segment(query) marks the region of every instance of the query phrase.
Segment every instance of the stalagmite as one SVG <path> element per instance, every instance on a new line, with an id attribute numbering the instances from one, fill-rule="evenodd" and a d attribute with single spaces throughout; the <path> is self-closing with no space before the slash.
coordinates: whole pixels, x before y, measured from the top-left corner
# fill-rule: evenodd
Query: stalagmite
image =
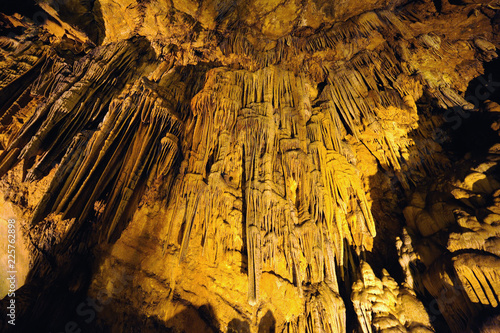
<path id="1" fill-rule="evenodd" d="M 384 269 L 382 279 L 377 278 L 370 267 L 366 262 L 362 262 L 360 268 L 360 279 L 354 283 L 351 297 L 361 328 L 364 333 L 373 332 L 435 332 L 431 327 L 429 318 L 426 314 L 422 303 L 418 301 L 414 294 L 405 287 L 399 287 L 397 283 L 392 279 L 388 273 Z M 400 302 L 401 298 L 405 299 L 404 303 Z M 403 308 L 400 304 L 404 304 Z"/>

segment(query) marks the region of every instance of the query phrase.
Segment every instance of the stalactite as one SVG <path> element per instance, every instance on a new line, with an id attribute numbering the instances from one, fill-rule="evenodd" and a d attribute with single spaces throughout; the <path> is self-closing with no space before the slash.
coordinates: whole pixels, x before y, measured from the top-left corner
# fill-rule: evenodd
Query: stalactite
<path id="1" fill-rule="evenodd" d="M 429 292 L 436 300 L 440 311 L 443 315 L 452 331 L 458 332 L 463 331 L 467 328 L 467 318 L 473 317 L 476 311 L 467 297 L 461 284 L 454 273 L 450 273 L 450 269 L 444 266 L 447 264 L 437 260 L 428 270 L 423 278 L 424 285 Z M 440 295 L 447 295 L 444 298 Z"/>
<path id="2" fill-rule="evenodd" d="M 45 32 L 40 39 L 0 37 L 0 175 L 12 175 L 21 162 L 24 182 L 50 184 L 32 214 L 29 227 L 39 231 L 53 219 L 65 228 L 57 236 L 57 251 L 68 253 L 81 230 L 97 234 L 95 244 L 130 244 L 129 234 L 118 240 L 131 217 L 140 222 L 130 233 L 140 230 L 152 240 L 146 252 L 156 255 L 155 241 L 161 243 L 161 259 L 156 267 L 140 263 L 141 274 L 168 291 L 168 302 L 177 302 L 184 285 L 178 269 L 205 271 L 206 267 L 222 272 L 247 273 L 247 303 L 230 310 L 247 319 L 259 313 L 269 296 L 269 280 L 300 298 L 301 315 L 287 316 L 282 332 L 342 332 L 346 330 L 346 307 L 340 296 L 338 282 L 347 283 L 358 273 L 351 298 L 363 332 L 394 331 L 432 331 L 425 310 L 411 289 L 437 297 L 461 285 L 465 288 L 458 298 L 464 305 L 454 306 L 441 302 L 439 307 L 454 330 L 466 329 L 465 319 L 477 314 L 476 304 L 497 308 L 499 287 L 496 281 L 497 208 L 493 207 L 479 218 L 459 210 L 462 218 L 454 220 L 458 202 L 473 210 L 485 196 L 494 201 L 498 183 L 478 169 L 458 184 L 449 201 L 416 191 L 404 213 L 408 226 L 396 245 L 407 283 L 400 287 L 384 269 L 380 279 L 362 258 L 373 256 L 372 251 L 390 236 L 384 234 L 390 222 L 376 221 L 374 216 L 387 216 L 380 197 L 401 193 L 387 184 L 388 175 L 395 175 L 407 193 L 424 175 L 447 165 L 432 134 L 444 122 L 421 105 L 473 109 L 464 96 L 463 77 L 471 78 L 481 70 L 471 54 L 475 52 L 484 60 L 496 56 L 495 45 L 482 37 L 464 37 L 464 61 L 446 36 L 424 29 L 418 13 L 378 10 L 312 28 L 307 26 L 305 9 L 291 33 L 271 39 L 255 26 L 233 24 L 227 31 L 223 15 L 231 15 L 232 6 L 224 3 L 213 32 L 200 20 L 210 20 L 202 5 L 194 16 L 168 12 L 169 21 L 181 21 L 168 40 L 160 33 L 151 41 L 141 36 L 86 49 L 80 44 L 77 52 L 65 52 L 64 45 L 50 46 Z M 452 226 L 454 231 L 443 246 L 449 253 L 445 264 L 417 255 L 419 244 L 411 238 L 438 237 Z M 134 32 L 148 34 L 151 6 L 141 1 Z M 223 300 L 230 296 L 220 295 L 218 276 L 214 275 L 208 292 Z M 416 265 L 428 265 L 425 278 L 418 277 Z M 491 267 L 473 263 L 480 255 Z M 172 267 L 173 274 L 166 276 L 157 271 Z M 473 61 L 467 73 L 458 70 Z M 195 283 L 206 284 L 206 280 L 190 277 Z M 178 302 L 192 310 L 197 304 Z M 183 33 L 188 21 L 191 32 Z M 411 311 L 425 314 L 419 319 Z M 75 244 L 81 249 L 92 244 Z"/>
<path id="3" fill-rule="evenodd" d="M 498 299 L 500 289 L 498 273 L 498 269 L 500 262 L 497 256 L 490 254 L 482 254 L 466 253 L 453 258 L 453 262 L 455 269 L 464 289 L 472 303 L 478 303 L 495 308 L 499 306 Z"/>
<path id="4" fill-rule="evenodd" d="M 79 134 L 74 138 L 61 161 L 61 166 L 57 170 L 54 179 L 51 183 L 49 188 L 45 193 L 43 197 L 40 201 L 35 210 L 30 224 L 35 225 L 44 219 L 48 214 L 54 205 L 61 192 L 64 192 L 68 185 L 67 180 L 72 178 L 75 172 L 79 167 L 85 156 L 83 153 L 84 148 L 90 137 L 90 133 L 86 132 Z M 34 180 L 30 173 L 26 178 L 27 181 L 32 181 Z M 57 190 L 61 188 L 61 186 L 63 190 L 56 196 Z"/>
<path id="5" fill-rule="evenodd" d="M 242 188 L 246 209 L 245 222 L 248 259 L 249 289 L 249 300 L 253 303 L 258 301 L 259 279 L 264 264 L 274 268 L 279 260 L 286 260 L 290 278 L 298 286 L 303 280 L 315 283 L 325 280 L 324 267 L 328 263 L 328 278 L 336 282 L 336 274 L 331 262 L 336 260 L 342 266 L 344 257 L 343 238 L 347 238 L 362 250 L 365 237 L 375 237 L 375 225 L 356 169 L 344 157 L 333 150 L 342 146 L 342 137 L 332 134 L 329 120 L 332 116 L 340 127 L 345 115 L 338 115 L 333 109 L 326 118 L 323 112 L 314 112 L 306 127 L 306 119 L 309 105 L 303 77 L 298 77 L 277 68 L 269 68 L 253 73 L 241 71 L 232 74 L 224 70 L 212 71 L 207 75 L 205 86 L 194 98 L 191 104 L 195 118 L 192 146 L 187 153 L 188 158 L 194 174 L 204 174 L 203 166 L 207 164 L 208 158 L 207 150 L 214 157 L 207 174 L 210 195 L 217 193 L 216 198 L 230 192 L 216 174 L 221 172 L 219 164 L 233 154 L 234 146 L 216 138 L 223 133 L 226 142 L 231 142 L 242 148 L 244 176 Z M 222 201 L 211 199 L 207 221 L 203 223 L 204 236 L 212 229 L 210 220 L 220 220 L 233 225 L 237 222 L 228 217 L 228 209 L 221 210 Z M 181 245 L 183 256 L 192 233 L 192 218 L 187 218 Z M 194 198 L 192 193 L 204 192 L 200 187 L 180 191 L 181 197 Z M 358 213 L 346 220 L 342 217 L 353 202 Z M 218 229 L 215 236 L 224 244 L 226 236 Z M 299 264 L 302 254 L 307 264 L 304 271 Z M 273 184 L 276 180 L 283 181 L 284 190 Z M 284 241 L 284 253 L 279 253 L 277 245 Z M 230 248 L 222 245 L 216 253 Z M 308 139 L 317 143 L 310 144 L 308 153 Z M 225 120 L 220 119 L 219 113 L 224 115 Z M 363 236 L 359 237 L 359 230 L 363 230 Z M 203 199 L 187 199 L 190 202 Z M 203 245 L 204 251 L 207 245 L 205 240 Z M 201 128 L 208 132 L 200 133 Z"/>
<path id="6" fill-rule="evenodd" d="M 329 332 L 341 332 L 345 330 L 346 322 L 345 306 L 340 296 L 325 283 L 321 283 L 313 288 L 314 292 L 311 289 L 311 293 L 307 295 L 305 319 L 306 321 L 306 328 L 303 332 L 316 332 L 320 331 Z"/>
<path id="7" fill-rule="evenodd" d="M 44 160 L 36 169 L 46 174 L 46 168 L 61 154 L 62 150 L 81 129 L 102 119 L 106 108 L 112 97 L 108 90 L 116 80 L 109 77 L 114 73 L 123 75 L 122 79 L 126 81 L 131 75 L 126 69 L 134 65 L 134 62 L 139 61 L 128 47 L 133 46 L 129 41 L 110 46 L 109 52 L 103 52 L 90 64 L 88 58 L 82 59 L 83 66 L 74 66 L 74 76 L 70 82 L 60 85 L 60 90 L 53 93 L 54 97 L 44 104 L 40 105 L 35 114 L 11 143 L 3 155 L 17 148 L 21 149 L 17 160 L 30 160 L 41 150 L 45 151 Z M 105 99 L 96 99 L 95 94 L 104 94 Z M 87 108 L 90 108 L 98 112 L 87 112 Z M 50 75 L 57 77 L 57 72 Z M 36 87 L 43 85 L 43 80 Z M 93 105 L 100 105 L 97 109 Z"/>
<path id="8" fill-rule="evenodd" d="M 78 222 L 72 232 L 76 231 L 93 210 L 94 204 L 101 196 L 109 185 L 114 184 L 101 218 L 106 223 L 101 226 L 101 236 L 109 241 L 118 225 L 129 217 L 131 205 L 136 201 L 150 170 L 156 170 L 160 178 L 168 173 L 177 155 L 177 144 L 181 120 L 165 106 L 158 94 L 150 89 L 146 81 L 137 84 L 131 93 L 114 100 L 109 88 L 115 80 L 109 76 L 127 73 L 127 66 L 133 66 L 135 61 L 130 42 L 122 42 L 103 50 L 90 64 L 86 57 L 74 66 L 73 77 L 67 81 L 60 72 L 69 69 L 56 59 L 46 62 L 46 69 L 51 68 L 48 75 L 40 76 L 33 89 L 35 93 L 54 95 L 38 108 L 34 116 L 21 130 L 4 153 L 4 171 L 19 159 L 30 159 L 42 149 L 46 151 L 28 172 L 26 180 L 33 181 L 45 174 L 52 163 L 60 154 L 65 142 L 73 142 L 68 149 L 47 192 L 39 204 L 32 218 L 32 224 L 38 223 L 51 211 L 63 213 L 63 218 L 78 216 Z M 94 133 L 81 130 L 102 119 L 98 130 Z M 29 142 L 24 138 L 35 131 L 37 132 Z M 86 188 L 91 184 L 96 187 L 91 192 Z M 52 135 L 52 143 L 46 140 L 47 135 Z M 88 96 L 105 95 L 90 100 Z M 125 74 L 123 80 L 130 78 L 130 74 Z"/>

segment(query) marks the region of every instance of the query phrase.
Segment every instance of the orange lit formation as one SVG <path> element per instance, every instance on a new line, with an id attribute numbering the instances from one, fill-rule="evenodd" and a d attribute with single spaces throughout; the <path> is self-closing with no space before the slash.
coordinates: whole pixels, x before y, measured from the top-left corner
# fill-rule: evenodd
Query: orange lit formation
<path id="1" fill-rule="evenodd" d="M 17 263 L 22 269 L 18 323 L 23 329 L 62 330 L 69 321 L 84 330 L 99 332 L 161 332 L 173 329 L 189 332 L 463 332 L 474 328 L 488 333 L 498 320 L 500 193 L 496 174 L 500 104 L 496 67 L 499 16 L 495 2 L 464 4 L 395 1 L 332 2 L 322 1 L 192 1 L 130 0 L 64 3 L 54 0 L 41 2 L 37 9 L 47 20 L 30 23 L 28 14 L 0 13 L 0 166 L 3 220 L 14 214 L 20 223 L 20 243 L 27 255 Z M 94 316 L 82 315 L 83 306 L 94 304 Z M 464 138 L 474 144 L 460 146 Z M 462 118 L 459 126 L 450 123 Z"/>

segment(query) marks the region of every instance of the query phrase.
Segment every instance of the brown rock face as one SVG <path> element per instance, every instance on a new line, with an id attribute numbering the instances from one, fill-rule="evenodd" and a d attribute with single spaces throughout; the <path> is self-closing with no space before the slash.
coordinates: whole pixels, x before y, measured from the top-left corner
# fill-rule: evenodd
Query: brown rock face
<path id="1" fill-rule="evenodd" d="M 498 330 L 500 286 L 500 179 L 498 175 L 500 91 L 498 8 L 496 2 L 364 1 L 99 0 L 85 1 L 47 0 L 0 6 L 0 224 L 6 246 L 1 250 L 1 331 L 9 332 L 492 332 Z M 13 273 L 16 287 L 4 282 Z M 12 248 L 17 258 L 8 262 Z"/>

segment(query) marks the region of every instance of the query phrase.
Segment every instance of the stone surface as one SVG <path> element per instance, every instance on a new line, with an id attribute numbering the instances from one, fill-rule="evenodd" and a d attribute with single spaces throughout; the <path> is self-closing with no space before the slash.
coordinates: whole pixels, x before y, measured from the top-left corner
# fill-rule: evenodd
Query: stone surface
<path id="1" fill-rule="evenodd" d="M 458 332 L 493 329 L 497 323 L 499 255 L 500 183 L 498 177 L 498 118 L 497 5 L 491 2 L 370 1 L 205 1 L 121 0 L 71 1 L 43 0 L 36 14 L 5 9 L 0 16 L 0 178 L 2 217 L 12 215 L 18 221 L 19 251 L 18 329 L 29 331 L 61 331 L 71 321 L 85 332 Z M 10 328 L 2 315 L 2 330 Z"/>

